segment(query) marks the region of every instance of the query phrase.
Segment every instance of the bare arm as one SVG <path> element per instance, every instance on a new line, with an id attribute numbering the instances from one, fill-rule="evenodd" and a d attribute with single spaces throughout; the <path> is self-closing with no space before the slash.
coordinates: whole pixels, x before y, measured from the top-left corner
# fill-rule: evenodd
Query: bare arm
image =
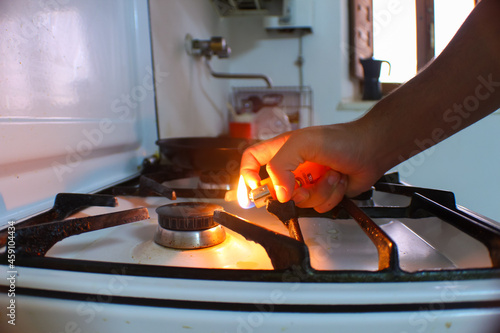
<path id="1" fill-rule="evenodd" d="M 392 94 L 382 100 L 364 117 L 357 121 L 362 128 L 376 128 L 387 135 L 371 135 L 376 152 L 380 170 L 387 170 L 423 150 L 468 126 L 494 111 L 500 106 L 500 0 L 484 0 L 477 6 L 439 57 L 423 71 Z"/>
<path id="2" fill-rule="evenodd" d="M 280 201 L 295 200 L 298 205 L 312 207 L 321 212 L 331 209 L 346 195 L 353 196 L 367 189 L 389 169 L 421 151 L 426 149 L 491 113 L 500 106 L 500 0 L 483 0 L 473 11 L 442 54 L 424 70 L 408 82 L 376 104 L 365 116 L 351 123 L 312 127 L 288 133 L 252 147 L 244 153 L 240 172 L 251 187 L 255 187 L 258 180 L 258 168 L 267 163 L 267 169 L 277 189 L 277 196 Z M 294 189 L 294 178 L 292 171 L 304 161 L 311 161 L 328 166 L 332 169 L 310 189 Z"/>

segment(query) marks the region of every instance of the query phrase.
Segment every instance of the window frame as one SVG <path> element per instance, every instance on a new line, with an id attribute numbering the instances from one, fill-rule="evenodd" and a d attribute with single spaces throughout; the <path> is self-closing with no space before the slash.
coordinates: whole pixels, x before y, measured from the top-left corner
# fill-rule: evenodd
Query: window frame
<path id="1" fill-rule="evenodd" d="M 349 0 L 349 6 L 350 56 L 349 63 L 351 77 L 359 80 L 360 88 L 362 92 L 363 78 L 363 71 L 359 59 L 369 58 L 373 56 L 373 0 Z M 434 57 L 435 52 L 434 37 L 434 0 L 415 0 L 416 12 L 417 68 L 417 72 L 424 68 Z M 396 82 L 386 83 L 382 82 L 382 93 L 385 95 L 403 83 Z M 478 4 L 481 0 L 474 0 L 474 5 Z"/>

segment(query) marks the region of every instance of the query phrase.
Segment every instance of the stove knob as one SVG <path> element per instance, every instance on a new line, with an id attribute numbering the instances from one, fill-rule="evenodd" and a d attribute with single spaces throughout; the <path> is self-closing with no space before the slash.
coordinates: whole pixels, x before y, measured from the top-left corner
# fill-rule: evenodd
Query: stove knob
<path id="1" fill-rule="evenodd" d="M 213 214 L 215 210 L 223 210 L 223 207 L 215 204 L 198 202 L 184 202 L 180 203 L 177 203 L 161 206 L 156 209 L 159 225 L 165 229 L 183 231 L 205 230 L 218 225 L 213 219 Z"/>

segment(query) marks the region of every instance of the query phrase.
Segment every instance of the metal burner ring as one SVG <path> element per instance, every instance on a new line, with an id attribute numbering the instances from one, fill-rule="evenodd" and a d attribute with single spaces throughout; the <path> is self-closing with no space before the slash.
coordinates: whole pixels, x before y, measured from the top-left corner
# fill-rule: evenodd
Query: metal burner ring
<path id="1" fill-rule="evenodd" d="M 222 243 L 225 239 L 226 235 L 224 229 L 221 225 L 217 225 L 209 229 L 188 231 L 182 230 L 174 230 L 166 229 L 160 226 L 159 225 L 155 234 L 154 241 L 158 244 L 166 247 L 178 249 L 197 249 L 209 247 Z"/>

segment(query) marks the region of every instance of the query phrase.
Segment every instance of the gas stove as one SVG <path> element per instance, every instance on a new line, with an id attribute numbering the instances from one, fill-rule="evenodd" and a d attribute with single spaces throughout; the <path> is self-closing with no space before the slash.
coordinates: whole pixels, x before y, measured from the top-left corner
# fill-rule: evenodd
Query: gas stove
<path id="1" fill-rule="evenodd" d="M 216 136 L 224 132 L 225 118 L 217 104 L 225 103 L 228 86 L 216 84 L 199 61 L 186 55 L 182 47 L 186 25 L 169 22 L 167 41 L 178 40 L 170 50 L 158 46 L 153 67 L 149 4 L 147 0 L 15 1 L 1 8 L 3 58 L 0 69 L 6 79 L 0 82 L 2 149 L 0 181 L 0 332 L 233 332 L 464 332 L 498 333 L 500 316 L 499 224 L 456 204 L 453 193 L 405 185 L 395 174 L 386 175 L 361 197 L 344 199 L 334 210 L 323 214 L 270 200 L 266 207 L 243 209 L 229 195 L 236 187 L 242 145 L 228 161 L 209 148 L 207 137 L 190 144 L 198 159 L 192 160 L 186 146 L 174 145 L 178 150 L 163 151 L 159 138 L 171 139 L 175 134 Z M 191 22 L 200 22 L 200 35 L 206 23 L 196 15 Z M 212 138 L 219 145 L 226 145 L 230 138 Z"/>
<path id="2" fill-rule="evenodd" d="M 151 330 L 167 325 L 172 332 L 190 329 L 195 332 L 219 331 L 226 332 L 277 331 L 303 332 L 306 328 L 322 331 L 330 327 L 352 332 L 379 331 L 416 332 L 498 332 L 500 320 L 500 227 L 497 223 L 457 205 L 452 192 L 414 187 L 400 183 L 397 174 L 387 175 L 360 197 L 344 200 L 330 212 L 319 214 L 312 210 L 298 208 L 292 203 L 268 202 L 268 207 L 243 209 L 235 202 L 223 199 L 235 186 L 231 184 L 207 184 L 191 171 L 185 172 L 161 170 L 97 194 L 58 194 L 53 209 L 15 225 L 15 288 L 18 318 L 30 316 L 30 320 L 19 320 L 16 326 L 0 324 L 10 332 L 32 331 L 41 324 L 49 332 L 58 332 L 68 328 L 91 332 L 119 329 L 126 332 L 141 329 Z M 8 259 L 10 244 L 4 233 L 4 260 Z M 8 298 L 9 281 L 3 280 L 2 299 Z M 8 276 L 10 267 L 2 264 L 0 273 Z M 291 227 L 294 219 L 298 230 Z"/>

